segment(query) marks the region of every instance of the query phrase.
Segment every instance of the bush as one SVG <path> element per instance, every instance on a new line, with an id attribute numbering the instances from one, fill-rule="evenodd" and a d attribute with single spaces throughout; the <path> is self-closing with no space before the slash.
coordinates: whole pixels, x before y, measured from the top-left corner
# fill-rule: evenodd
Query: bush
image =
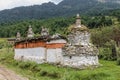
<path id="1" fill-rule="evenodd" d="M 52 72 L 43 71 L 39 72 L 40 77 L 41 76 L 45 76 L 53 78 L 60 78 L 60 74 L 54 71 Z"/>
<path id="2" fill-rule="evenodd" d="M 31 62 L 19 62 L 21 63 L 17 66 L 20 67 L 22 69 L 27 69 L 31 67 L 29 66 L 32 66 Z"/>
<path id="3" fill-rule="evenodd" d="M 120 58 L 118 58 L 117 61 L 117 65 L 120 65 Z"/>
<path id="4" fill-rule="evenodd" d="M 40 76 L 47 76 L 48 74 L 48 72 L 46 71 L 41 71 L 40 74 Z"/>
<path id="5" fill-rule="evenodd" d="M 30 70 L 34 72 L 40 72 L 41 70 L 41 69 L 38 65 L 37 63 L 32 63 L 31 67 L 30 65 Z"/>
<path id="6" fill-rule="evenodd" d="M 59 73 L 58 73 L 54 71 L 55 72 L 49 73 L 48 72 L 48 76 L 54 78 L 60 78 L 60 77 Z"/>
<path id="7" fill-rule="evenodd" d="M 18 66 L 19 65 L 19 61 L 14 60 L 12 63 L 13 66 Z"/>
<path id="8" fill-rule="evenodd" d="M 109 60 L 113 60 L 111 55 L 112 53 L 111 54 L 111 49 L 109 48 L 100 48 L 99 51 L 100 52 L 99 57 L 100 59 Z"/>
<path id="9" fill-rule="evenodd" d="M 117 52 L 118 54 L 116 44 L 114 40 L 110 40 L 112 41 L 106 43 L 106 44 L 103 45 L 105 46 L 99 49 L 100 51 L 99 59 L 100 58 L 101 58 L 105 60 L 117 60 Z"/>

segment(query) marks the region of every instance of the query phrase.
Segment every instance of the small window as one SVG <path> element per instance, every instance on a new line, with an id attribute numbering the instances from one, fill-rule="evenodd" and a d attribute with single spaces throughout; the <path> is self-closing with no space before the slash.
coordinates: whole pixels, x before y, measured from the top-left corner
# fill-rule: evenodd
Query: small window
<path id="1" fill-rule="evenodd" d="M 68 57 L 71 59 L 72 59 L 72 56 Z"/>
<path id="2" fill-rule="evenodd" d="M 24 59 L 24 56 L 21 56 L 21 61 L 25 60 Z"/>

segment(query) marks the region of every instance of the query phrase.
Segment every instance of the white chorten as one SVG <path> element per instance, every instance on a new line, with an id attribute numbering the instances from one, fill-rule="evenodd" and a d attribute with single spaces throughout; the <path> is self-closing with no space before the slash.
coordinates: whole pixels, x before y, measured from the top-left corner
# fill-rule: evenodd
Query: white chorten
<path id="1" fill-rule="evenodd" d="M 27 37 L 30 38 L 34 37 L 34 35 L 31 25 L 29 25 L 29 27 Z"/>
<path id="2" fill-rule="evenodd" d="M 74 27 L 78 28 L 76 27 L 81 27 L 81 22 L 80 15 L 78 13 L 76 16 L 76 26 Z"/>

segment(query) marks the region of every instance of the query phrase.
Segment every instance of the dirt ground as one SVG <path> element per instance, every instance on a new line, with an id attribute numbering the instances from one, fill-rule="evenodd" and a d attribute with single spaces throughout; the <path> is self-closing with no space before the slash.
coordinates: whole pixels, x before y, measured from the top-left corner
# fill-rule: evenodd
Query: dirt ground
<path id="1" fill-rule="evenodd" d="M 0 80 L 30 80 L 28 79 L 16 74 L 16 73 L 2 66 L 0 66 Z"/>

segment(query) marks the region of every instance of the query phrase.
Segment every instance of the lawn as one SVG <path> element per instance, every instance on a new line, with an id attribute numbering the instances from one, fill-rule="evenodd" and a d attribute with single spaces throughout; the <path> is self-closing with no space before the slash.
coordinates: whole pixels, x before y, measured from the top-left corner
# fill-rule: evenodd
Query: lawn
<path id="1" fill-rule="evenodd" d="M 114 61 L 110 61 L 100 60 L 100 64 L 103 65 L 99 67 L 94 69 L 88 69 L 84 70 L 74 69 L 66 67 L 66 68 L 48 64 L 37 64 L 34 62 L 26 62 L 16 61 L 13 59 L 14 55 L 13 52 L 9 52 L 8 54 L 4 48 L 5 52 L 4 53 L 0 53 L 0 64 L 1 64 L 13 70 L 17 73 L 29 78 L 31 80 L 120 80 L 120 66 L 116 65 L 116 62 Z"/>

